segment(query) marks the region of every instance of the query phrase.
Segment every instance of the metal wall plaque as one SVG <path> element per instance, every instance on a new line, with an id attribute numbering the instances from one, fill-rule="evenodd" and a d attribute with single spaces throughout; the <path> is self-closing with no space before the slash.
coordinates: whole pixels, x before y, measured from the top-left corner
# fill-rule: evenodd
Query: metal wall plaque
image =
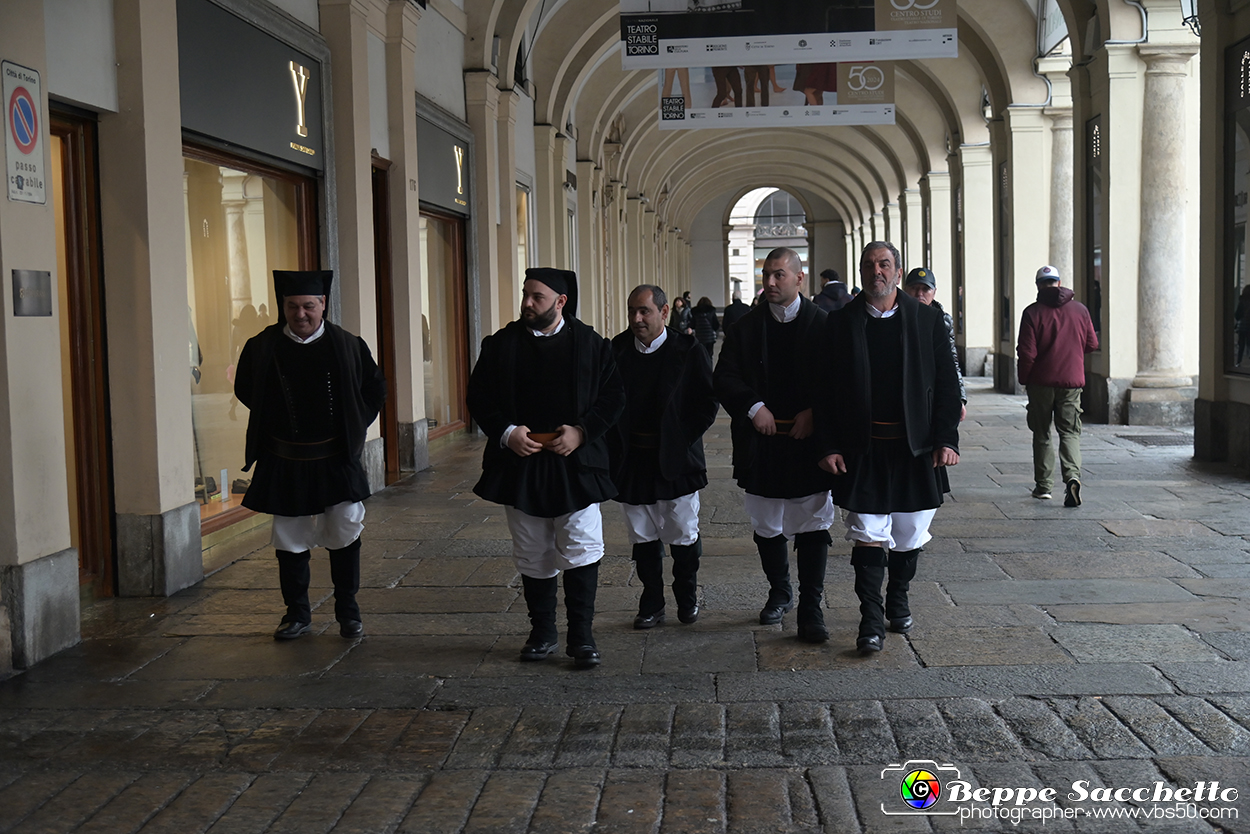
<path id="1" fill-rule="evenodd" d="M 462 215 L 470 214 L 469 206 L 470 194 L 468 144 L 428 121 L 418 116 L 417 123 L 419 194 L 420 200 Z"/>
<path id="2" fill-rule="evenodd" d="M 52 316 L 51 271 L 13 269 L 12 274 L 13 296 L 13 308 L 15 316 Z"/>

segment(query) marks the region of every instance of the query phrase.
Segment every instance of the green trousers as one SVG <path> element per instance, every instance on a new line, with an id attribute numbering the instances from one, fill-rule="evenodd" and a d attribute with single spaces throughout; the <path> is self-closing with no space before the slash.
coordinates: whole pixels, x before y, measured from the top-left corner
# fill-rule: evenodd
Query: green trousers
<path id="1" fill-rule="evenodd" d="M 1033 457 L 1035 485 L 1049 491 L 1054 485 L 1054 454 L 1051 438 L 1052 420 L 1059 435 L 1059 458 L 1063 483 L 1080 479 L 1081 469 L 1080 437 L 1082 409 L 1080 403 L 1082 389 L 1027 385 L 1028 404 L 1027 409 L 1027 424 L 1033 435 Z"/>

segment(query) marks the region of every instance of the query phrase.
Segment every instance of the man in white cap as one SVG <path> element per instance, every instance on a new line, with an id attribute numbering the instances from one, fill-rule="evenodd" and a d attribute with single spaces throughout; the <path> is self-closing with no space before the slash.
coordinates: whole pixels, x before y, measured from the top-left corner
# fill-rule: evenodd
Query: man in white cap
<path id="1" fill-rule="evenodd" d="M 625 390 L 608 341 L 574 317 L 577 297 L 576 275 L 571 271 L 549 268 L 527 268 L 519 318 L 483 340 L 479 358 L 470 377 L 467 394 L 469 411 L 487 436 L 481 477 L 473 491 L 483 499 L 504 505 L 513 544 L 512 554 L 521 578 L 532 630 L 519 659 L 541 662 L 558 649 L 556 622 L 558 576 L 562 573 L 568 626 L 566 651 L 579 669 L 597 667 L 602 661 L 592 633 L 599 564 L 605 550 L 599 503 L 618 494 L 610 476 L 607 436 L 625 406 Z"/>
<path id="2" fill-rule="evenodd" d="M 361 535 L 369 486 L 361 460 L 367 428 L 376 418 L 386 396 L 386 382 L 363 339 L 324 319 L 333 275 L 330 271 L 274 271 L 275 290 L 282 319 L 247 341 L 239 358 L 235 381 L 235 395 L 250 411 L 246 436 L 244 471 L 257 467 L 242 503 L 248 509 L 273 515 L 272 540 L 278 558 L 280 586 L 287 611 L 273 637 L 285 641 L 303 636 L 312 627 L 309 593 L 311 549 L 319 545 L 328 549 L 335 601 L 334 608 L 342 638 L 355 639 L 364 633 L 356 597 L 359 585 Z"/>
<path id="3" fill-rule="evenodd" d="M 1062 479 L 1065 485 L 1065 507 L 1076 507 L 1081 505 L 1080 399 L 1085 382 L 1084 355 L 1098 349 L 1099 344 L 1088 309 L 1074 298 L 1074 291 L 1061 285 L 1061 276 L 1055 267 L 1046 265 L 1036 272 L 1037 300 L 1023 311 L 1017 344 L 1018 380 L 1028 393 L 1027 423 L 1033 433 L 1034 499 L 1050 499 L 1053 486 L 1054 458 L 1050 432 L 1052 420 L 1059 435 L 1059 455 Z"/>

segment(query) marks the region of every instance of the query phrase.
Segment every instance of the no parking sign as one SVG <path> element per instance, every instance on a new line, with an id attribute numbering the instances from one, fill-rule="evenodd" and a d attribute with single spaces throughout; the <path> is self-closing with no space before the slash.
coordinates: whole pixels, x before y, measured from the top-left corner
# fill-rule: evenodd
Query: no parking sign
<path id="1" fill-rule="evenodd" d="M 42 139 L 44 132 L 40 114 L 40 77 L 37 71 L 9 62 L 0 62 L 0 74 L 3 78 L 3 102 L 5 109 L 6 178 L 9 200 L 46 204 L 44 149 Z"/>

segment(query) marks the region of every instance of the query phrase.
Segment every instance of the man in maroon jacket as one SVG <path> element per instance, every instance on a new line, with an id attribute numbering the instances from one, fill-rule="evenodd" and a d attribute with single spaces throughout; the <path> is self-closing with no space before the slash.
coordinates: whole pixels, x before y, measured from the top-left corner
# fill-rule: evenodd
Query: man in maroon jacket
<path id="1" fill-rule="evenodd" d="M 1073 299 L 1074 291 L 1060 285 L 1060 273 L 1052 266 L 1044 266 L 1037 271 L 1038 300 L 1023 311 L 1017 349 L 1019 383 L 1025 386 L 1028 396 L 1027 423 L 1032 432 L 1035 486 L 1032 497 L 1050 500 L 1054 471 L 1054 459 L 1050 431 L 1052 419 L 1059 434 L 1059 455 L 1062 477 L 1065 484 L 1065 507 L 1076 507 L 1081 504 L 1080 399 L 1085 382 L 1084 355 L 1098 349 L 1099 345 L 1088 309 Z"/>

